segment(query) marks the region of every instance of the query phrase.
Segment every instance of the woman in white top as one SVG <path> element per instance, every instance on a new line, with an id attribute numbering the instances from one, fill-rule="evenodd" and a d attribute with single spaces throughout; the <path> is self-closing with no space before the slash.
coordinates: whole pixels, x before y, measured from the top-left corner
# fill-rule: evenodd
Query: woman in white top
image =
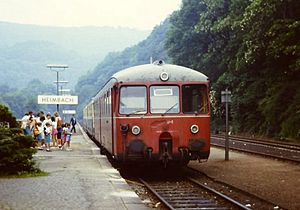
<path id="1" fill-rule="evenodd" d="M 22 124 L 21 123 L 21 127 L 23 130 L 24 135 L 29 135 L 30 133 L 30 124 L 29 117 L 30 119 L 29 113 L 25 113 L 25 114 L 21 120 Z"/>

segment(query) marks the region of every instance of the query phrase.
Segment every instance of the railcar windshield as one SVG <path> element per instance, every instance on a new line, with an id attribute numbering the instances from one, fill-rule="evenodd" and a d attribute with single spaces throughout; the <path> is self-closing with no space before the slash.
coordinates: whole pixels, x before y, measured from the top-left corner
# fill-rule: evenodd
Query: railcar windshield
<path id="1" fill-rule="evenodd" d="M 182 91 L 182 103 L 183 113 L 196 113 L 205 114 L 209 112 L 208 101 L 207 90 L 207 86 L 205 85 L 184 85 Z"/>
<path id="2" fill-rule="evenodd" d="M 147 100 L 146 87 L 144 86 L 122 86 L 120 92 L 120 100 L 119 113 L 122 114 L 145 114 L 147 111 Z"/>
<path id="3" fill-rule="evenodd" d="M 170 113 L 179 113 L 179 87 L 177 86 L 151 86 L 150 89 L 150 109 L 151 113 L 159 113 L 163 114 Z"/>

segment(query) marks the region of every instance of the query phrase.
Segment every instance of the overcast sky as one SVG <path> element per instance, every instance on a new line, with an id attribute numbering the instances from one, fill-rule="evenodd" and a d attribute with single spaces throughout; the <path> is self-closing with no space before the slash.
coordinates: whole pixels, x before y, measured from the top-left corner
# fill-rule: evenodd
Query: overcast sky
<path id="1" fill-rule="evenodd" d="M 174 11 L 180 9 L 181 0 L 0 0 L 0 21 L 55 26 L 110 26 L 119 27 L 117 26 L 151 30 L 156 25 L 161 23 L 166 17 Z"/>

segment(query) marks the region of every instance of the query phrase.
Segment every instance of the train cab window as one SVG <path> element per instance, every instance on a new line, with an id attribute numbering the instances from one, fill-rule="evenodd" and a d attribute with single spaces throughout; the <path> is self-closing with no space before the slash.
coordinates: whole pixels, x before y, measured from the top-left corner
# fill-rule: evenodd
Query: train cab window
<path id="1" fill-rule="evenodd" d="M 179 113 L 179 87 L 177 86 L 151 86 L 150 89 L 150 109 L 151 113 L 158 113 L 162 114 L 171 113 Z"/>
<path id="2" fill-rule="evenodd" d="M 182 91 L 182 103 L 183 113 L 195 113 L 200 114 L 208 113 L 208 101 L 207 90 L 207 86 L 203 85 L 184 85 Z"/>
<path id="3" fill-rule="evenodd" d="M 120 100 L 119 113 L 122 114 L 145 114 L 147 111 L 147 100 L 146 87 L 144 86 L 122 86 L 120 92 Z"/>

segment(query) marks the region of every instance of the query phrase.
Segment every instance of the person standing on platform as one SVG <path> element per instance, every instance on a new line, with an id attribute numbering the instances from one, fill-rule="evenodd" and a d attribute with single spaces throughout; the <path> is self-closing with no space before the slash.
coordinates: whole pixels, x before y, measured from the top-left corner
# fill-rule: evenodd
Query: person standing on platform
<path id="1" fill-rule="evenodd" d="M 58 112 L 56 112 L 54 113 L 55 119 L 55 120 L 57 127 L 57 135 L 58 147 L 61 148 L 62 144 L 61 138 L 63 130 L 62 126 L 63 124 L 62 118 L 60 116 Z"/>
<path id="2" fill-rule="evenodd" d="M 71 125 L 68 123 L 66 123 L 64 129 L 65 137 L 65 141 L 67 144 L 66 152 L 67 151 L 71 151 L 72 149 L 70 147 L 71 136 L 72 134 L 71 129 Z M 64 147 L 64 144 L 66 143 L 63 144 L 61 149 L 65 148 Z"/>
<path id="3" fill-rule="evenodd" d="M 43 150 L 42 145 L 43 137 L 44 129 L 42 125 L 42 122 L 37 122 L 37 126 L 36 127 L 38 128 L 38 132 L 39 130 L 36 140 L 37 138 L 37 145 L 39 150 Z"/>
<path id="4" fill-rule="evenodd" d="M 52 127 L 50 123 L 48 122 L 46 122 L 46 125 L 44 133 L 45 135 L 46 147 L 46 151 L 48 152 L 52 151 L 50 149 L 50 144 L 52 137 Z"/>
<path id="5" fill-rule="evenodd" d="M 76 132 L 76 128 L 75 127 L 77 123 L 75 116 L 76 115 L 73 115 L 70 121 L 71 126 L 72 124 L 71 133 L 73 130 L 75 134 Z"/>
<path id="6" fill-rule="evenodd" d="M 51 117 L 52 125 L 52 143 L 54 147 L 57 147 L 58 146 L 57 137 L 57 132 L 58 134 L 57 129 L 57 122 L 55 121 L 55 117 L 53 116 Z"/>
<path id="7" fill-rule="evenodd" d="M 40 118 L 40 121 L 42 125 L 43 132 L 41 133 L 42 139 L 42 147 L 43 147 L 47 146 L 45 144 L 45 132 L 44 131 L 46 127 L 46 119 L 44 115 L 43 114 Z"/>
<path id="8" fill-rule="evenodd" d="M 23 130 L 24 135 L 30 135 L 30 124 L 29 117 L 30 119 L 29 113 L 25 113 L 25 114 L 21 120 L 22 123 L 21 127 Z"/>
<path id="9" fill-rule="evenodd" d="M 36 121 L 37 120 L 33 120 L 35 121 L 33 131 L 33 135 L 35 142 L 35 147 L 39 147 L 38 148 L 40 147 L 39 142 L 40 140 L 41 142 L 41 132 L 40 130 L 42 129 L 39 129 L 39 125 L 40 127 L 41 125 L 40 121 L 38 124 Z"/>

